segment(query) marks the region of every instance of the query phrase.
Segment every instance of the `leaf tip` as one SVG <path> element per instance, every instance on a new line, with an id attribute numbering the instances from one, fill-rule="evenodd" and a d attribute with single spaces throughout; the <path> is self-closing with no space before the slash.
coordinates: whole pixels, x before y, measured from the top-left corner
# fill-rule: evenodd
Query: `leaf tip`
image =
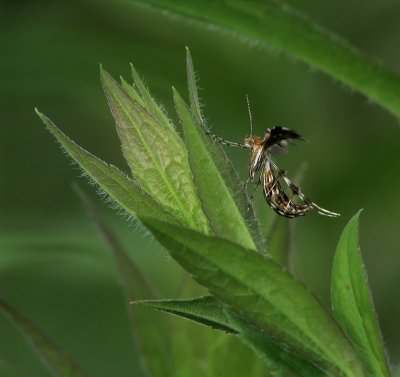
<path id="1" fill-rule="evenodd" d="M 359 209 L 357 213 L 354 215 L 353 216 L 350 221 L 354 221 L 359 222 L 359 220 L 361 213 L 365 210 L 362 208 L 360 209 Z"/>

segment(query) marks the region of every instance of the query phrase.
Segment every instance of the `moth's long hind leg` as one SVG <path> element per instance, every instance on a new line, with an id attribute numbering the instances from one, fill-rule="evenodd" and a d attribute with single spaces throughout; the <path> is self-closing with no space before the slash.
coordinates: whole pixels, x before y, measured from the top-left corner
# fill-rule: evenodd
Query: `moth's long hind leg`
<path id="1" fill-rule="evenodd" d="M 285 174 L 281 176 L 283 178 L 290 189 L 293 195 L 293 196 L 297 196 L 304 202 L 308 205 L 316 210 L 319 214 L 331 217 L 335 217 L 340 216 L 340 214 L 333 212 L 327 210 L 321 207 L 309 199 L 301 192 L 300 188 L 292 183 L 288 177 Z"/>

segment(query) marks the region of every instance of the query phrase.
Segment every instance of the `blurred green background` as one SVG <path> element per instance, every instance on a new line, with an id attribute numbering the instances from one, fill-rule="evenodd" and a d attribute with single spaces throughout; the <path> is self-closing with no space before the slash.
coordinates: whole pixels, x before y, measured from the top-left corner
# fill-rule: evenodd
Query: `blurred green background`
<path id="1" fill-rule="evenodd" d="M 308 168 L 302 187 L 305 193 L 323 207 L 343 214 L 339 219 L 324 218 L 314 214 L 295 220 L 293 265 L 297 276 L 328 306 L 330 271 L 337 240 L 345 224 L 358 209 L 364 208 L 361 220 L 360 241 L 384 337 L 392 362 L 400 362 L 400 261 L 399 244 L 400 132 L 399 121 L 382 109 L 324 75 L 281 53 L 263 46 L 251 46 L 237 38 L 215 32 L 125 1 L 8 1 L 0 0 L 0 295 L 29 316 L 82 363 L 93 376 L 132 376 L 139 368 L 130 334 L 121 291 L 111 257 L 69 185 L 77 180 L 95 200 L 146 275 L 167 296 L 176 296 L 182 272 L 158 245 L 138 229 L 134 221 L 127 220 L 106 205 L 61 151 L 34 113 L 35 105 L 67 134 L 94 154 L 126 171 L 112 119 L 99 83 L 99 63 L 116 77 L 130 78 L 129 62 L 133 62 L 153 93 L 175 119 L 170 85 L 186 94 L 184 46 L 189 46 L 198 72 L 205 113 L 214 132 L 228 140 L 241 141 L 249 129 L 245 93 L 250 97 L 256 134 L 262 135 L 266 128 L 278 124 L 297 130 L 309 140 L 280 159 L 279 165 L 293 175 L 301 162 L 307 162 Z M 394 0 L 330 2 L 307 0 L 300 2 L 287 1 L 400 74 L 400 3 Z M 6 319 L 0 316 L 0 360 L 17 365 L 31 376 L 49 376 L 19 334 Z M 227 150 L 244 180 L 247 173 L 247 153 L 242 150 Z M 259 216 L 270 222 L 271 212 L 258 193 L 256 203 Z"/>

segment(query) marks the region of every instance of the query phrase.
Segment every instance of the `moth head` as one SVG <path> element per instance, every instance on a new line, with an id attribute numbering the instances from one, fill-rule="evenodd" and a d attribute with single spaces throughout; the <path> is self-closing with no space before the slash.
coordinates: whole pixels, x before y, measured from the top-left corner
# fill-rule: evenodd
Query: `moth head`
<path id="1" fill-rule="evenodd" d="M 244 145 L 250 148 L 252 148 L 258 141 L 259 143 L 259 138 L 256 136 L 249 136 L 251 137 L 246 137 L 244 140 Z"/>

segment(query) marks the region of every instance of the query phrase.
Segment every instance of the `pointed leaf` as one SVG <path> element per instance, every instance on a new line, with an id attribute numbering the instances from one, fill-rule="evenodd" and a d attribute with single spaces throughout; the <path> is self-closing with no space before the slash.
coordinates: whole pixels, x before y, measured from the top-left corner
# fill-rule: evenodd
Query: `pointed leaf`
<path id="1" fill-rule="evenodd" d="M 193 63 L 191 56 L 190 51 L 188 47 L 186 47 L 186 62 L 187 72 L 188 88 L 190 103 L 190 109 L 193 116 L 198 123 L 203 125 L 204 121 L 201 109 L 200 101 L 199 100 L 196 82 L 196 78 Z"/>
<path id="2" fill-rule="evenodd" d="M 191 167 L 195 177 L 196 184 L 203 206 L 205 212 L 216 235 L 222 238 L 227 239 L 249 248 L 256 249 L 255 243 L 249 230 L 246 225 L 245 221 L 219 171 L 202 140 L 202 131 L 198 125 L 196 125 L 186 105 L 175 89 L 174 91 L 174 97 L 176 108 L 182 124 L 188 148 Z"/>
<path id="3" fill-rule="evenodd" d="M 188 319 L 197 323 L 234 334 L 238 334 L 240 340 L 255 351 L 263 360 L 267 367 L 267 370 L 272 371 L 278 375 L 291 375 L 298 370 L 300 375 L 309 376 L 321 376 L 322 372 L 310 363 L 298 357 L 297 352 L 291 352 L 287 347 L 283 347 L 271 337 L 259 330 L 239 319 L 234 315 L 230 311 L 227 307 L 211 296 L 206 296 L 188 300 L 146 300 L 134 302 L 137 304 L 146 306 Z"/>
<path id="4" fill-rule="evenodd" d="M 273 261 L 240 246 L 219 238 L 206 236 L 199 233 L 151 219 L 141 219 L 159 241 L 170 251 L 171 255 L 217 298 L 230 307 L 238 315 L 258 328 L 274 336 L 277 340 L 297 350 L 303 358 L 311 359 L 321 367 L 333 373 L 339 372 L 345 376 L 363 376 L 361 365 L 354 350 L 334 321 L 303 285 L 295 280 Z"/>
<path id="5" fill-rule="evenodd" d="M 130 179 L 114 166 L 107 164 L 94 156 L 79 146 L 69 138 L 61 131 L 43 114 L 36 110 L 36 112 L 48 129 L 61 145 L 64 150 L 71 156 L 93 181 L 124 209 L 134 217 L 150 215 L 161 218 L 168 222 L 175 223 L 179 222 L 163 209 L 144 191 L 139 187 L 137 183 Z"/>
<path id="6" fill-rule="evenodd" d="M 122 87 L 125 92 L 130 96 L 132 100 L 137 102 L 143 107 L 145 107 L 145 104 L 141 96 L 140 95 L 133 86 L 134 85 L 129 84 L 123 77 L 120 77 Z"/>
<path id="7" fill-rule="evenodd" d="M 169 129 L 174 133 L 176 133 L 173 126 L 168 118 L 164 113 L 160 107 L 155 101 L 141 79 L 139 75 L 133 65 L 131 63 L 131 70 L 135 86 L 137 88 L 137 92 L 141 97 L 144 103 L 144 107 L 164 126 Z"/>
<path id="8" fill-rule="evenodd" d="M 186 143 L 188 147 L 191 167 L 197 181 L 198 190 L 203 201 L 203 207 L 208 209 L 210 223 L 218 218 L 217 211 L 224 211 L 230 216 L 229 212 L 233 209 L 234 213 L 238 211 L 243 219 L 246 227 L 245 233 L 250 233 L 253 240 L 260 252 L 265 253 L 265 241 L 262 235 L 260 227 L 255 217 L 252 206 L 249 207 L 249 199 L 247 193 L 243 188 L 243 184 L 231 164 L 222 147 L 218 141 L 213 139 L 210 135 L 201 112 L 197 90 L 193 64 L 189 49 L 187 47 L 187 77 L 189 89 L 189 95 L 191 106 L 191 113 L 193 117 L 193 124 L 189 123 L 190 119 L 185 112 L 185 105 L 177 92 L 176 94 L 183 112 L 176 106 L 183 126 Z M 224 210 L 218 201 L 212 200 L 212 197 L 208 198 L 208 192 L 213 185 L 207 186 L 202 179 L 206 178 L 210 180 L 210 176 L 215 176 L 214 182 L 222 181 L 221 191 L 228 191 L 233 199 L 233 203 Z M 203 155 L 209 160 L 210 169 L 203 168 L 197 159 Z M 220 224 L 215 221 L 214 226 L 214 233 L 224 238 L 224 235 L 219 228 Z M 186 118 L 188 123 L 183 124 Z M 213 196 L 217 196 L 215 192 Z"/>
<path id="9" fill-rule="evenodd" d="M 60 377 L 86 377 L 87 375 L 77 363 L 54 343 L 29 319 L 3 300 L 0 298 L 0 312 L 10 319 L 15 326 L 19 329 L 24 337 L 32 346 L 42 361 L 55 376 Z"/>
<path id="10" fill-rule="evenodd" d="M 224 313 L 221 304 L 211 296 L 207 296 L 203 297 L 187 300 L 147 300 L 135 301 L 136 304 L 167 312 L 196 322 L 209 327 L 225 331 L 231 333 L 236 333 L 235 329 L 230 325 L 229 320 Z"/>
<path id="11" fill-rule="evenodd" d="M 167 343 L 169 330 L 164 319 L 159 316 L 132 306 L 129 303 L 135 300 L 155 298 L 155 293 L 151 287 L 119 241 L 113 231 L 101 216 L 93 204 L 84 192 L 76 185 L 74 188 L 84 205 L 89 214 L 97 226 L 112 252 L 124 290 L 127 307 L 131 322 L 133 336 L 136 342 L 142 362 L 142 367 L 148 376 L 159 377 L 167 376 L 171 375 L 171 367 L 169 351 Z"/>
<path id="12" fill-rule="evenodd" d="M 117 131 L 121 141 L 123 152 L 134 176 L 143 188 L 147 192 L 169 212 L 170 212 L 184 224 L 189 227 L 209 234 L 209 227 L 194 186 L 186 149 L 176 132 L 153 115 L 155 103 L 150 109 L 144 108 L 137 102 L 132 99 L 108 73 L 101 69 L 101 81 L 111 110 L 116 122 Z M 149 100 L 145 96 L 144 101 L 147 107 Z"/>
<path id="13" fill-rule="evenodd" d="M 342 234 L 338 244 L 335 256 L 332 275 L 332 306 L 335 317 L 358 351 L 368 371 L 372 376 L 381 377 L 386 377 L 390 376 L 389 370 L 377 319 L 367 279 L 365 268 L 362 260 L 358 242 L 358 232 L 359 212 L 349 221 Z"/>

